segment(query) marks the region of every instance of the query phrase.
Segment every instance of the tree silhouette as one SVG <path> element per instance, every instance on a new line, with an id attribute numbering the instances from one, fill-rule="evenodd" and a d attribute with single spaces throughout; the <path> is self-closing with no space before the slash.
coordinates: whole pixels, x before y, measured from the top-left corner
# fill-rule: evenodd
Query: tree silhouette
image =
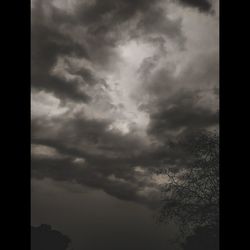
<path id="1" fill-rule="evenodd" d="M 186 166 L 180 169 L 168 168 L 162 169 L 157 173 L 164 174 L 168 177 L 166 183 L 162 188 L 163 198 L 159 218 L 160 222 L 169 222 L 174 220 L 179 225 L 183 235 L 192 234 L 186 238 L 186 244 L 184 249 L 206 249 L 205 246 L 198 248 L 194 248 L 194 241 L 203 238 L 207 231 L 207 237 L 212 241 L 217 238 L 211 236 L 213 232 L 218 232 L 219 216 L 219 142 L 217 133 L 202 132 L 195 136 L 191 135 L 187 138 L 178 143 L 173 144 L 172 148 L 180 147 L 185 150 L 186 162 Z M 207 248 L 211 250 L 216 248 Z M 213 244 L 218 244 L 214 242 Z"/>
<path id="2" fill-rule="evenodd" d="M 31 250 L 67 250 L 70 244 L 71 240 L 66 236 L 62 234 L 58 231 L 52 229 L 50 225 L 43 224 L 38 227 L 35 227 L 31 226 Z"/>

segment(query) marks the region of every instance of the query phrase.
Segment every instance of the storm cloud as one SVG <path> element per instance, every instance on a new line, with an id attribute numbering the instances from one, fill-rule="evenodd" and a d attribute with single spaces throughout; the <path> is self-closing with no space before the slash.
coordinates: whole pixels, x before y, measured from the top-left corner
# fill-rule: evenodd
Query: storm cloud
<path id="1" fill-rule="evenodd" d="M 102 192 L 122 200 L 134 202 L 153 209 L 158 206 L 160 198 L 159 188 L 163 179 L 155 175 L 155 171 L 162 167 L 180 168 L 187 166 L 187 156 L 182 148 L 171 150 L 169 144 L 200 130 L 213 130 L 218 128 L 218 111 L 219 107 L 218 94 L 219 79 L 218 52 L 218 17 L 209 11 L 213 9 L 218 14 L 217 1 L 199 0 L 180 0 L 176 1 L 150 0 L 60 0 L 33 0 L 31 12 L 31 109 L 32 181 L 52 180 L 67 184 L 67 189 L 71 190 L 71 186 L 78 185 Z"/>
<path id="2" fill-rule="evenodd" d="M 212 4 L 210 0 L 180 0 L 178 1 L 184 5 L 192 7 L 197 8 L 201 11 L 207 12 L 207 11 L 211 10 L 212 6 Z"/>

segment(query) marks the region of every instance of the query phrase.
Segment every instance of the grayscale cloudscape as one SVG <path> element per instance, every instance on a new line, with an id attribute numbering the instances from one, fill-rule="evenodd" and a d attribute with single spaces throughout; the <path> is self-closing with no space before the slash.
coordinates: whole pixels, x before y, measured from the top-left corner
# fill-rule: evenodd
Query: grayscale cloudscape
<path id="1" fill-rule="evenodd" d="M 31 7 L 31 111 L 32 203 L 32 223 L 51 223 L 75 239 L 75 250 L 92 249 L 104 249 L 89 236 L 85 240 L 81 240 L 81 231 L 88 235 L 88 231 L 100 236 L 103 231 L 102 238 L 108 249 L 115 249 L 122 234 L 117 233 L 117 242 L 111 243 L 111 236 L 105 226 L 118 230 L 124 223 L 126 231 L 132 230 L 127 243 L 118 249 L 132 249 L 130 243 L 137 249 L 165 249 L 167 245 L 163 229 L 157 236 L 150 227 L 156 227 L 153 222 L 141 222 L 159 206 L 160 195 L 159 188 L 164 178 L 155 174 L 155 170 L 161 167 L 173 167 L 177 169 L 185 167 L 185 155 L 181 149 L 173 151 L 169 149 L 169 144 L 200 130 L 212 130 L 218 128 L 219 56 L 219 4 L 216 0 L 32 0 Z M 133 239 L 133 231 L 137 230 L 152 235 L 152 244 Z M 104 224 L 98 228 L 96 207 L 109 210 L 102 219 Z M 134 222 L 126 223 L 120 218 L 120 224 L 115 222 L 116 212 L 129 218 L 135 217 Z M 86 218 L 86 224 L 91 223 L 86 213 L 92 218 L 93 226 L 76 223 L 75 228 L 69 220 L 76 221 Z M 137 217 L 138 229 L 133 225 Z M 68 208 L 69 219 L 64 213 Z M 59 213 L 64 219 L 61 223 Z M 56 196 L 57 202 L 51 196 Z"/>

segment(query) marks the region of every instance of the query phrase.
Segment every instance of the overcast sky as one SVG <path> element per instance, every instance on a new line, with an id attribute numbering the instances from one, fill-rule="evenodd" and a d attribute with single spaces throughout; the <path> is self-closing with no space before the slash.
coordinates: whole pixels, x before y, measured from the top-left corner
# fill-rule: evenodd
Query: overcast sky
<path id="1" fill-rule="evenodd" d="M 214 129 L 218 126 L 219 62 L 219 31 L 218 0 L 31 0 L 31 73 L 32 181 L 32 224 L 48 223 L 72 239 L 75 250 L 139 250 L 174 250 L 171 240 L 176 230 L 173 225 L 163 226 L 156 225 L 153 216 L 159 205 L 160 196 L 159 187 L 165 181 L 164 176 L 158 176 L 153 172 L 160 167 L 174 167 L 178 169 L 185 167 L 185 155 L 181 149 L 173 151 L 169 149 L 169 144 L 202 129 Z"/>

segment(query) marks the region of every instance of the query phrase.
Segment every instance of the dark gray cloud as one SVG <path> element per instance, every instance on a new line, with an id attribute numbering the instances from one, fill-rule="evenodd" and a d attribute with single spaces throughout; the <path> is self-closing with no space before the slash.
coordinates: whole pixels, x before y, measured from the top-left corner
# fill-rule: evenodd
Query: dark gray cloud
<path id="1" fill-rule="evenodd" d="M 186 6 L 188 6 L 196 8 L 200 10 L 200 11 L 209 12 L 211 10 L 212 6 L 211 1 L 209 0 L 177 0 L 181 3 Z"/>
<path id="2" fill-rule="evenodd" d="M 31 74 L 32 86 L 38 89 L 44 89 L 54 93 L 54 94 L 63 99 L 68 98 L 78 102 L 87 102 L 92 99 L 83 88 L 85 84 L 92 84 L 100 83 L 100 79 L 96 76 L 96 72 L 91 71 L 83 68 L 79 71 L 69 69 L 67 72 L 75 76 L 81 77 L 82 81 L 74 79 L 69 80 L 57 75 L 53 75 L 52 71 L 60 57 L 69 57 L 84 58 L 102 67 L 111 67 L 116 62 L 115 58 L 119 56 L 115 49 L 117 45 L 133 37 L 140 37 L 146 39 L 152 35 L 166 35 L 180 40 L 181 34 L 179 21 L 173 21 L 167 18 L 163 9 L 156 5 L 157 1 L 143 1 L 139 0 L 133 1 L 126 1 L 122 0 L 116 1 L 107 0 L 103 1 L 94 1 L 90 3 L 85 1 L 76 2 L 76 6 L 73 13 L 68 13 L 64 10 L 55 7 L 52 2 L 39 0 L 34 3 L 32 11 L 32 16 L 31 39 L 32 44 L 31 59 Z M 101 83 L 105 82 L 102 78 Z"/>
<path id="3" fill-rule="evenodd" d="M 62 181 L 76 182 L 82 185 L 104 190 L 106 193 L 123 200 L 135 201 L 146 205 L 152 207 L 158 206 L 157 184 L 151 182 L 147 176 L 152 174 L 158 167 L 178 165 L 182 166 L 186 164 L 186 157 L 182 149 L 172 151 L 168 146 L 166 141 L 164 145 L 156 146 L 152 144 L 148 146 L 144 145 L 144 141 L 135 134 L 123 135 L 115 131 L 108 131 L 109 123 L 108 121 L 87 120 L 76 116 L 75 118 L 67 118 L 67 117 L 50 120 L 49 124 L 44 121 L 34 119 L 32 122 L 32 145 L 45 146 L 56 150 L 59 154 L 46 157 L 33 154 L 32 163 L 32 176 L 39 179 L 47 177 Z M 156 119 L 157 115 L 151 118 L 151 123 L 149 129 L 149 133 L 161 140 L 170 136 L 163 135 L 165 132 L 174 129 L 172 125 L 168 127 L 166 120 L 171 120 L 168 122 L 177 123 L 176 127 L 189 123 L 192 119 L 194 127 L 196 122 L 193 116 L 198 120 L 196 126 L 203 129 L 203 123 L 208 122 L 204 116 L 199 114 L 190 115 L 190 111 L 185 115 L 185 109 L 181 112 L 180 118 L 184 112 L 185 118 L 191 116 L 190 121 L 185 119 L 179 122 L 178 112 L 174 115 L 164 113 L 161 109 L 159 113 L 166 124 Z M 136 173 L 135 168 L 140 165 L 147 172 L 141 176 Z M 140 191 L 146 188 L 150 188 L 149 193 L 144 195 L 140 195 Z M 192 124 L 188 124 L 189 130 Z M 187 106 L 187 110 L 191 107 Z"/>
<path id="4" fill-rule="evenodd" d="M 40 179 L 49 178 L 99 189 L 119 199 L 138 202 L 153 207 L 158 204 L 157 190 L 160 185 L 152 180 L 153 170 L 163 166 L 183 167 L 187 162 L 187 157 L 181 148 L 170 151 L 169 144 L 172 140 L 178 140 L 181 136 L 218 125 L 217 103 L 218 93 L 218 59 L 213 44 L 205 51 L 203 47 L 207 39 L 197 33 L 198 39 L 192 34 L 202 29 L 207 34 L 206 23 L 214 25 L 214 21 L 203 15 L 205 19 L 197 29 L 191 30 L 188 21 L 179 14 L 175 17 L 170 14 L 167 2 L 156 0 L 131 0 L 61 1 L 36 0 L 32 8 L 31 47 L 31 69 L 32 93 L 36 95 L 42 94 L 43 98 L 34 98 L 36 115 L 32 119 L 32 144 L 34 148 L 32 155 L 32 177 Z M 208 1 L 180 1 L 186 5 L 198 8 L 202 11 L 208 11 L 211 7 Z M 190 18 L 195 24 L 199 24 L 191 12 Z M 71 4 L 71 8 L 65 8 L 66 2 Z M 181 70 L 175 73 L 179 65 Z M 137 45 L 131 46 L 131 41 Z"/>
<path id="5" fill-rule="evenodd" d="M 212 126 L 216 126 L 218 123 L 218 111 L 214 111 L 207 107 L 203 107 L 199 105 L 199 92 L 193 92 L 191 91 L 187 92 L 179 91 L 177 94 L 163 101 L 157 102 L 156 112 L 151 113 L 150 120 L 149 133 L 153 134 L 161 138 L 168 137 L 168 134 L 174 131 L 187 130 L 199 130 L 206 129 Z"/>
<path id="6" fill-rule="evenodd" d="M 51 74 L 52 67 L 56 64 L 57 58 L 61 55 L 69 55 L 86 56 L 86 53 L 82 47 L 78 44 L 73 41 L 65 35 L 59 32 L 55 27 L 47 25 L 42 23 L 42 20 L 46 18 L 42 14 L 39 10 L 35 9 L 33 14 L 31 36 L 31 82 L 33 87 L 40 89 L 44 89 L 52 92 L 56 95 L 61 98 L 68 98 L 73 99 L 77 101 L 87 101 L 91 98 L 85 93 L 81 93 L 79 83 L 75 81 L 71 82 L 67 82 L 67 81 Z M 52 25 L 56 26 L 55 24 Z"/>
<path id="7" fill-rule="evenodd" d="M 50 126 L 40 120 L 32 120 L 32 143 L 35 145 L 42 145 L 56 149 L 60 155 L 65 157 L 43 158 L 33 155 L 32 166 L 32 173 L 34 177 L 39 178 L 51 177 L 57 180 L 76 181 L 81 184 L 101 189 L 110 194 L 121 199 L 139 201 L 137 202 L 147 203 L 147 198 L 138 196 L 137 192 L 140 188 L 148 185 L 147 180 L 137 180 L 135 174 L 134 167 L 141 163 L 150 164 L 156 164 L 151 155 L 149 150 L 138 137 L 131 135 L 122 135 L 118 133 L 107 130 L 109 123 L 105 121 L 88 120 L 84 119 L 75 118 L 73 119 L 63 119 L 52 122 L 53 129 L 51 130 Z M 77 164 L 74 159 L 84 159 L 84 163 Z"/>

